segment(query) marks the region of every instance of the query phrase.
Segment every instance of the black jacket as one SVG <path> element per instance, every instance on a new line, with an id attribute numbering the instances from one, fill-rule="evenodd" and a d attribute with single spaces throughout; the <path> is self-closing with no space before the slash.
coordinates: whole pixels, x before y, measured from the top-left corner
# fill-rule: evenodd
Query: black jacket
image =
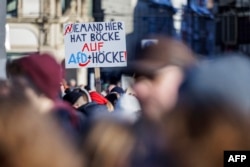
<path id="1" fill-rule="evenodd" d="M 108 113 L 108 110 L 106 105 L 102 105 L 98 104 L 95 102 L 90 102 L 88 103 L 83 105 L 77 109 L 79 111 L 83 113 L 86 117 L 90 117 L 95 116 L 99 114 L 104 114 Z"/>

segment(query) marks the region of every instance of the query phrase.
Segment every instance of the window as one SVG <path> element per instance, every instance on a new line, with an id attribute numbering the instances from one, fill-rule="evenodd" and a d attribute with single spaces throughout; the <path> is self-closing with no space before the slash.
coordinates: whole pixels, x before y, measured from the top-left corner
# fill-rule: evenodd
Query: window
<path id="1" fill-rule="evenodd" d="M 63 0 L 61 1 L 62 7 L 62 12 L 63 14 L 68 10 L 66 9 L 70 8 L 70 4 L 71 0 Z"/>
<path id="2" fill-rule="evenodd" d="M 18 2 L 17 1 L 19 0 L 7 0 L 7 10 L 6 8 L 7 12 L 6 16 L 9 17 L 17 17 L 17 6 Z"/>

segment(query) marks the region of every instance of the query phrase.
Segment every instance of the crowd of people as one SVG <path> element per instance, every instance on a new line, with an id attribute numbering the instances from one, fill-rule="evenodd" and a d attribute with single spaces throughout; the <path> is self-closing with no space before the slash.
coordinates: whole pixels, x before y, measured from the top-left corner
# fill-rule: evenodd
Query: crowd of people
<path id="1" fill-rule="evenodd" d="M 222 167 L 224 162 L 224 150 L 250 150 L 249 120 L 250 116 L 250 59 L 246 55 L 235 53 L 216 55 L 211 58 L 198 58 L 187 45 L 178 40 L 162 36 L 156 36 L 157 42 L 139 49 L 135 60 L 128 65 L 126 71 L 132 75 L 134 81 L 129 89 L 125 90 L 118 84 L 110 83 L 104 93 L 91 90 L 86 86 L 77 86 L 73 80 L 69 85 L 64 78 L 64 67 L 53 58 L 50 53 L 33 54 L 13 60 L 6 65 L 7 79 L 0 79 L 0 159 L 2 166 L 13 167 L 107 167 Z"/>

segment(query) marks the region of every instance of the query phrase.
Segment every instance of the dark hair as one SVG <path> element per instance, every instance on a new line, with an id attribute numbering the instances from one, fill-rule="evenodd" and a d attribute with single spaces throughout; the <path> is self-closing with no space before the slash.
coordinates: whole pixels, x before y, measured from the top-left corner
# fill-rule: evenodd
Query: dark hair
<path id="1" fill-rule="evenodd" d="M 118 95 L 115 93 L 110 93 L 104 97 L 106 98 L 111 102 L 114 107 L 116 103 L 116 102 L 118 99 Z"/>

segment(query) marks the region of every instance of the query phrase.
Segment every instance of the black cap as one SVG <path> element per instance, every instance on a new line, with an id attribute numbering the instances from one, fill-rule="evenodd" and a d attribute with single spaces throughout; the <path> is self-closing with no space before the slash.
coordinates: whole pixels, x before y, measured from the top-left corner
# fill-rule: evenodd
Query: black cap
<path id="1" fill-rule="evenodd" d="M 122 94 L 126 92 L 120 87 L 116 86 L 112 89 L 111 90 L 110 92 L 118 92 L 116 93 Z"/>
<path id="2" fill-rule="evenodd" d="M 68 93 L 63 96 L 63 100 L 68 102 L 73 105 L 79 98 L 80 96 L 81 98 L 82 94 L 78 92 L 72 91 L 74 92 L 70 92 Z"/>

